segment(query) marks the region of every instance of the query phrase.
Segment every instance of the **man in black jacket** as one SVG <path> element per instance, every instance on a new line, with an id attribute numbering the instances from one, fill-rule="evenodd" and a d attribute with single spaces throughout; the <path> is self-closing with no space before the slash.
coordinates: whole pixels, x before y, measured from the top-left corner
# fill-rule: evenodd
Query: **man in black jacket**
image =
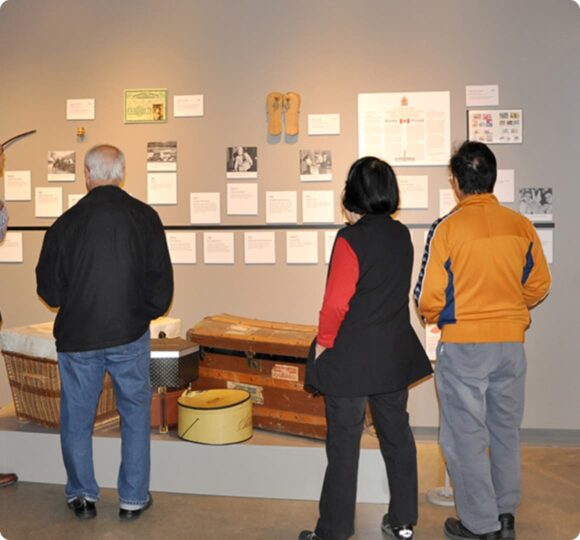
<path id="1" fill-rule="evenodd" d="M 67 476 L 66 497 L 69 506 L 79 518 L 95 518 L 99 489 L 94 476 L 92 453 L 92 430 L 105 371 L 110 373 L 115 388 L 116 402 L 121 418 L 122 457 L 118 480 L 121 519 L 135 519 L 152 503 L 149 492 L 150 454 L 150 398 L 149 371 L 150 349 L 149 324 L 168 310 L 173 294 L 173 274 L 163 227 L 158 215 L 151 207 L 133 198 L 120 188 L 125 175 L 124 153 L 112 146 L 100 145 L 90 150 L 85 157 L 85 174 L 88 194 L 58 219 L 46 233 L 36 272 L 38 293 L 49 306 L 59 308 L 54 327 L 61 383 L 61 444 Z"/>

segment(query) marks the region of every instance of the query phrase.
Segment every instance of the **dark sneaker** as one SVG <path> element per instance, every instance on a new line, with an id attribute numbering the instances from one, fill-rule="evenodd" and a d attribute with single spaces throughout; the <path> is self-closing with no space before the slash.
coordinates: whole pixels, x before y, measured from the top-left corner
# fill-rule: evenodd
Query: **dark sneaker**
<path id="1" fill-rule="evenodd" d="M 395 527 L 389 523 L 389 516 L 387 512 L 383 517 L 381 528 L 384 533 L 392 538 L 397 539 L 412 540 L 414 536 L 413 530 L 413 526 L 407 524 Z"/>
<path id="2" fill-rule="evenodd" d="M 152 495 L 149 492 L 149 499 L 147 503 L 142 507 L 138 509 L 132 510 L 125 509 L 120 507 L 119 514 L 119 519 L 127 521 L 134 520 L 140 517 L 142 513 L 151 507 L 153 503 Z"/>
<path id="3" fill-rule="evenodd" d="M 448 518 L 444 525 L 444 532 L 446 537 L 451 540 L 475 539 L 484 540 L 501 540 L 502 538 L 500 530 L 482 534 L 477 534 L 473 533 L 462 524 L 460 520 L 453 518 Z"/>
<path id="4" fill-rule="evenodd" d="M 515 527 L 515 518 L 513 514 L 509 513 L 499 514 L 499 519 L 501 526 L 501 539 L 508 539 L 512 540 L 516 538 Z"/>
<path id="5" fill-rule="evenodd" d="M 298 540 L 323 540 L 318 536 L 312 531 L 311 531 L 306 530 L 301 532 L 298 538 Z"/>
<path id="6" fill-rule="evenodd" d="M 89 501 L 82 497 L 77 497 L 72 500 L 67 502 L 68 507 L 72 510 L 77 518 L 82 519 L 88 519 L 95 518 L 97 514 L 96 510 L 96 506 L 94 501 Z"/>

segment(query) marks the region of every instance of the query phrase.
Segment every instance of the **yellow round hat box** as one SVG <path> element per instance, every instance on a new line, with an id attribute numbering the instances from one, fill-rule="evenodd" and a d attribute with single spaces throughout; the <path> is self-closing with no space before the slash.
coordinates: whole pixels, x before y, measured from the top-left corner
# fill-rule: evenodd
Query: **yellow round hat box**
<path id="1" fill-rule="evenodd" d="M 211 389 L 213 390 L 193 391 L 186 390 L 177 400 L 178 416 L 178 436 L 186 441 L 212 445 L 223 445 L 243 442 L 251 438 L 253 434 L 252 421 L 252 404 L 249 393 L 245 390 L 231 389 Z"/>

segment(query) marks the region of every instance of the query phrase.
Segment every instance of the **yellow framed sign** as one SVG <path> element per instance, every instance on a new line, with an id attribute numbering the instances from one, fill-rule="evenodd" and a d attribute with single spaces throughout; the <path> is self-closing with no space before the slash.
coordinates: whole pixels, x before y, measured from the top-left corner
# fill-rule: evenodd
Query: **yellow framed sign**
<path id="1" fill-rule="evenodd" d="M 167 89 L 130 89 L 124 91 L 124 123 L 148 123 L 167 122 Z"/>

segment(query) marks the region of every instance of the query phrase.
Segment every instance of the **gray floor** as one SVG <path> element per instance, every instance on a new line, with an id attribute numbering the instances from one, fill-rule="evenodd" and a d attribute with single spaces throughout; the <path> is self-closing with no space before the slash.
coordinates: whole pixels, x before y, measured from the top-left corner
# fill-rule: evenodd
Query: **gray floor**
<path id="1" fill-rule="evenodd" d="M 137 521 L 131 523 L 119 522 L 115 490 L 103 489 L 97 519 L 84 522 L 76 519 L 63 503 L 63 486 L 20 482 L 12 487 L 0 489 L 0 534 L 9 540 L 48 539 L 154 539 L 177 537 L 196 540 L 211 539 L 294 540 L 302 528 L 313 528 L 317 515 L 317 504 L 313 502 L 215 497 L 154 493 L 154 506 Z M 574 540 L 580 533 L 580 448 L 524 447 L 522 451 L 523 499 L 517 518 L 518 540 Z M 441 455 L 436 444 L 424 443 L 418 445 L 420 477 L 420 522 L 416 530 L 416 540 L 444 539 L 441 529 L 444 519 L 453 513 L 453 509 L 432 506 L 425 498 L 426 490 L 443 483 Z M 359 540 L 379 540 L 383 538 L 378 526 L 386 507 L 374 504 L 362 504 L 357 507 L 356 534 L 353 538 Z M 204 467 L 201 463 L 189 466 Z"/>

